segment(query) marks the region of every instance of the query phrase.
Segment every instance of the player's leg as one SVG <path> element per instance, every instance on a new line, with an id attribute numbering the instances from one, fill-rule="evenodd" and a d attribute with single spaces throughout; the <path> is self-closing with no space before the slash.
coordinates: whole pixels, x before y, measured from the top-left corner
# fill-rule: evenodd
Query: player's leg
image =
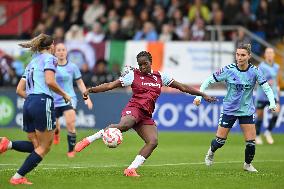
<path id="1" fill-rule="evenodd" d="M 124 132 L 130 129 L 136 124 L 137 120 L 136 118 L 130 115 L 125 115 L 127 116 L 123 116 L 118 124 L 112 124 L 106 128 L 117 128 L 122 132 Z M 85 138 L 79 142 L 75 145 L 75 151 L 78 152 L 79 152 L 89 145 L 91 143 L 103 137 L 104 129 L 101 129 L 101 130 L 92 135 Z"/>
<path id="2" fill-rule="evenodd" d="M 216 134 L 216 138 L 212 139 L 211 144 L 205 157 L 205 163 L 207 166 L 211 166 L 213 164 L 214 158 L 214 153 L 215 153 L 217 149 L 221 148 L 225 143 L 228 135 L 237 118 L 236 117 L 231 115 L 221 114 L 219 121 L 219 125 Z"/>
<path id="3" fill-rule="evenodd" d="M 245 153 L 245 157 L 244 170 L 251 172 L 257 172 L 257 170 L 252 166 L 251 162 L 253 161 L 255 154 L 255 139 L 256 135 L 255 126 L 254 124 L 241 124 L 240 122 L 240 126 L 243 132 L 246 143 Z"/>
<path id="4" fill-rule="evenodd" d="M 142 148 L 139 153 L 135 158 L 134 160 L 126 170 L 125 168 L 124 174 L 127 176 L 139 176 L 136 172 L 136 170 L 139 166 L 143 164 L 144 162 L 151 154 L 157 146 L 158 144 L 158 133 L 156 125 L 141 125 L 139 126 L 135 126 L 135 129 L 139 136 L 145 141 L 145 145 Z"/>
<path id="5" fill-rule="evenodd" d="M 263 143 L 262 139 L 260 135 L 261 131 L 261 127 L 263 122 L 263 114 L 265 105 L 262 105 L 264 104 L 258 101 L 256 104 L 257 110 L 256 108 L 256 112 L 257 116 L 255 124 L 256 130 L 256 136 L 255 140 L 256 144 L 260 144 L 259 145 L 263 144 Z"/>
<path id="6" fill-rule="evenodd" d="M 272 112 L 272 117 L 269 122 L 268 128 L 267 129 L 264 133 L 264 135 L 268 144 L 273 144 L 274 142 L 274 140 L 272 136 L 272 131 L 275 127 L 278 117 L 280 110 L 280 106 L 281 105 L 277 104 L 277 110 L 274 112 Z"/>
<path id="7" fill-rule="evenodd" d="M 60 133 L 61 127 L 60 125 L 59 118 L 63 116 L 63 112 L 62 107 L 56 107 L 55 109 L 56 123 L 56 127 L 54 132 L 54 136 L 53 143 L 54 144 L 56 145 L 60 143 Z"/>
<path id="8" fill-rule="evenodd" d="M 74 149 L 76 142 L 76 131 L 75 126 L 76 118 L 76 114 L 74 109 L 64 110 L 64 115 L 66 122 L 66 126 L 68 134 L 67 133 L 68 150 L 68 154 L 67 152 L 68 157 L 74 157 L 75 153 L 74 154 Z"/>

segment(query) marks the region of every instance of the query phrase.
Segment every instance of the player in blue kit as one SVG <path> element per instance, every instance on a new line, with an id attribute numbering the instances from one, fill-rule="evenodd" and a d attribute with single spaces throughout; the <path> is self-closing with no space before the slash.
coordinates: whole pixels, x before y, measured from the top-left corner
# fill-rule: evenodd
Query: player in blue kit
<path id="1" fill-rule="evenodd" d="M 57 93 L 63 97 L 66 103 L 72 99 L 56 84 L 55 75 L 57 61 L 56 57 L 53 56 L 54 50 L 53 38 L 45 34 L 41 34 L 28 42 L 19 45 L 25 48 L 30 48 L 34 54 L 31 61 L 27 66 L 24 74 L 17 87 L 17 93 L 25 99 L 23 110 L 23 129 L 27 134 L 29 141 L 11 141 L 5 137 L 1 138 L 0 145 L 0 153 L 3 153 L 8 150 L 12 149 L 17 151 L 30 153 L 21 167 L 10 180 L 10 183 L 14 185 L 23 184 L 32 184 L 24 176 L 31 171 L 41 162 L 43 158 L 50 150 L 54 133 L 55 125 L 55 116 L 53 100 L 53 92 Z"/>
<path id="2" fill-rule="evenodd" d="M 251 48 L 250 44 L 240 44 L 236 51 L 236 64 L 229 65 L 219 70 L 203 82 L 200 88 L 202 92 L 211 84 L 216 82 L 225 81 L 228 91 L 223 101 L 223 112 L 220 117 L 219 124 L 216 135 L 216 138 L 211 141 L 211 145 L 205 157 L 205 164 L 208 166 L 212 165 L 215 151 L 224 145 L 230 130 L 237 119 L 243 132 L 246 143 L 245 158 L 243 169 L 250 172 L 258 172 L 251 164 L 255 154 L 255 140 L 256 134 L 254 120 L 255 109 L 253 99 L 253 90 L 257 81 L 260 85 L 268 98 L 270 104 L 269 109 L 275 112 L 276 106 L 273 91 L 261 72 L 258 68 L 249 63 L 249 59 L 251 58 Z M 200 105 L 201 97 L 196 97 L 194 101 L 194 105 Z"/>
<path id="3" fill-rule="evenodd" d="M 274 62 L 275 53 L 274 52 L 273 48 L 266 48 L 264 55 L 265 59 L 265 61 L 261 62 L 258 67 L 264 74 L 264 75 L 272 89 L 277 103 L 279 103 L 279 93 L 280 89 L 278 85 L 279 73 L 279 65 Z M 256 97 L 256 111 L 257 115 L 256 122 L 256 144 L 263 144 L 263 142 L 261 136 L 260 137 L 261 128 L 263 121 L 263 116 L 264 108 L 269 105 L 269 101 L 267 97 L 262 90 L 258 86 Z M 272 117 L 269 122 L 268 128 L 267 129 L 264 133 L 264 135 L 268 144 L 272 144 L 274 143 L 274 139 L 272 137 L 271 132 L 275 126 L 278 116 L 278 114 L 280 110 L 280 106 L 281 105 L 277 104 L 277 108 L 275 112 L 272 113 Z"/>
<path id="4" fill-rule="evenodd" d="M 85 85 L 81 77 L 81 73 L 79 69 L 76 64 L 67 61 L 67 51 L 63 43 L 60 43 L 55 46 L 55 56 L 58 58 L 58 62 L 56 74 L 56 80 L 58 84 L 71 98 L 72 103 L 68 105 L 65 102 L 62 96 L 58 95 L 59 94 L 54 93 L 54 100 L 56 119 L 56 128 L 54 138 L 54 144 L 59 144 L 59 135 L 60 129 L 59 118 L 64 115 L 65 120 L 68 133 L 67 135 L 68 149 L 67 156 L 72 158 L 75 154 L 74 150 L 73 150 L 76 143 L 76 131 L 75 129 L 76 113 L 75 111 L 77 103 L 77 98 L 73 86 L 73 81 L 75 80 L 78 87 L 82 94 L 87 90 Z M 85 102 L 89 109 L 92 109 L 93 105 L 89 97 Z"/>

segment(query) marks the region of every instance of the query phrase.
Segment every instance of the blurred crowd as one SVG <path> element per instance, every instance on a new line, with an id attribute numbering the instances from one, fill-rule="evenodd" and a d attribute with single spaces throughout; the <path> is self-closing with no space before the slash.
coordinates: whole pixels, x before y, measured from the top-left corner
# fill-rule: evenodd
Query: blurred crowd
<path id="1" fill-rule="evenodd" d="M 132 40 L 163 41 L 163 42 L 176 40 L 181 41 L 199 41 L 210 40 L 210 35 L 205 29 L 207 25 L 213 25 L 217 26 L 226 25 L 241 25 L 265 39 L 270 40 L 277 38 L 279 39 L 284 36 L 284 0 L 54 0 L 49 2 L 47 8 L 43 10 L 33 31 L 25 37 L 31 38 L 41 33 L 45 33 L 54 36 L 56 42 L 64 42 L 77 41 L 91 43 L 100 43 L 107 40 Z M 107 60 L 97 60 L 95 69 L 90 69 L 85 66 L 80 67 L 83 74 L 83 78 L 88 85 L 93 83 L 98 84 L 115 79 L 119 76 L 119 68 L 108 72 Z M 14 61 L 9 62 L 9 57 L 4 60 L 2 55 L 2 61 L 0 55 L 0 86 L 7 85 L 15 85 L 21 76 L 24 66 Z M 218 31 L 214 39 L 223 41 L 228 40 L 246 42 L 251 42 L 249 37 L 245 35 L 244 30 L 240 30 L 227 32 Z"/>

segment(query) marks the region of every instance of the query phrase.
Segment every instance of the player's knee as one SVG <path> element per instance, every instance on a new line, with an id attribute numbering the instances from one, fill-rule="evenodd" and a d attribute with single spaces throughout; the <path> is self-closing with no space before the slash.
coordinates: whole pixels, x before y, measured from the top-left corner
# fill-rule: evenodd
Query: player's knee
<path id="1" fill-rule="evenodd" d="M 146 143 L 151 146 L 153 149 L 157 147 L 158 145 L 158 140 L 159 139 L 155 138 L 148 141 L 150 142 Z"/>

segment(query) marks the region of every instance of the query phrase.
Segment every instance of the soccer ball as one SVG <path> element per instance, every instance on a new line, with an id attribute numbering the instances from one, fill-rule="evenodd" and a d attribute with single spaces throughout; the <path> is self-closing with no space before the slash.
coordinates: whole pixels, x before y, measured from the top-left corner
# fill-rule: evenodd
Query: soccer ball
<path id="1" fill-rule="evenodd" d="M 115 148 L 120 144 L 122 143 L 123 138 L 122 134 L 120 130 L 116 128 L 108 128 L 108 129 L 104 131 L 102 139 L 105 144 L 110 148 Z"/>

